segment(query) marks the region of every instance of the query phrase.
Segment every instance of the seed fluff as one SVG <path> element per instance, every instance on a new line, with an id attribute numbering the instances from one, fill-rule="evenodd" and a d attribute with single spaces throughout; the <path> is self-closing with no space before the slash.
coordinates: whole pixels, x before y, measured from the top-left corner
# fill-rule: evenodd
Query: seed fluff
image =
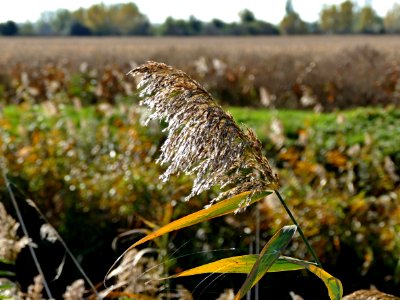
<path id="1" fill-rule="evenodd" d="M 268 161 L 262 154 L 262 145 L 252 130 L 248 128 L 242 130 L 235 122 L 232 116 L 224 111 L 213 99 L 211 95 L 198 83 L 182 71 L 173 68 L 162 63 L 152 62 L 147 63 L 127 73 L 135 77 L 140 75 L 138 86 L 141 105 L 147 106 L 150 111 L 150 115 L 145 122 L 155 119 L 164 120 L 168 123 L 166 130 L 168 134 L 167 139 L 161 147 L 161 154 L 157 161 L 162 165 L 168 165 L 167 169 L 160 177 L 165 183 L 171 175 L 182 173 L 195 176 L 191 192 L 185 199 L 186 201 L 216 185 L 222 192 L 215 198 L 210 201 L 210 205 L 218 201 L 249 190 L 251 195 L 240 205 L 239 209 L 248 205 L 252 194 L 279 188 L 278 177 L 272 170 Z"/>

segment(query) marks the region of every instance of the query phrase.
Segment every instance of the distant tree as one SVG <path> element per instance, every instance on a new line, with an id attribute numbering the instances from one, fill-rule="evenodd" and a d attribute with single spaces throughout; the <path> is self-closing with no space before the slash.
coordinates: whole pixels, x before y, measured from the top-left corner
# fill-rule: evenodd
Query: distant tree
<path id="1" fill-rule="evenodd" d="M 347 0 L 338 5 L 323 6 L 323 7 L 320 13 L 320 21 L 319 21 L 322 32 L 331 34 L 336 33 L 345 34 L 354 33 L 354 25 L 356 17 L 355 7 L 353 1 Z"/>
<path id="2" fill-rule="evenodd" d="M 311 34 L 319 34 L 323 33 L 321 29 L 320 25 L 318 21 L 310 23 L 307 23 L 307 32 Z"/>
<path id="3" fill-rule="evenodd" d="M 53 18 L 54 14 L 54 12 L 46 11 L 44 12 L 42 12 L 39 19 L 36 23 L 35 26 L 36 30 L 35 30 L 38 35 L 45 35 L 43 36 L 53 35 L 54 33 L 53 29 L 51 25 L 51 22 Z"/>
<path id="4" fill-rule="evenodd" d="M 185 20 L 179 19 L 175 19 L 171 17 L 168 17 L 165 21 L 160 27 L 159 30 L 159 34 L 163 35 L 172 36 L 186 36 L 190 34 L 190 29 L 189 24 Z"/>
<path id="5" fill-rule="evenodd" d="M 108 6 L 103 3 L 93 5 L 87 9 L 79 9 L 73 12 L 72 14 L 74 22 L 76 22 L 88 28 L 92 34 L 97 35 L 146 35 L 151 33 L 151 26 L 149 21 L 146 16 L 142 14 L 134 3 L 117 4 Z"/>
<path id="6" fill-rule="evenodd" d="M 74 21 L 71 26 L 69 34 L 73 36 L 88 36 L 92 34 L 91 30 L 87 27 L 78 21 Z"/>
<path id="7" fill-rule="evenodd" d="M 188 26 L 190 33 L 190 35 L 199 35 L 203 34 L 203 30 L 204 26 L 203 22 L 198 19 L 192 15 L 189 17 Z"/>
<path id="8" fill-rule="evenodd" d="M 40 35 L 68 35 L 70 31 L 71 26 L 74 21 L 73 14 L 68 10 L 64 9 L 60 9 L 55 11 L 47 11 L 42 13 L 39 19 L 36 23 L 36 33 Z"/>
<path id="9" fill-rule="evenodd" d="M 45 36 L 50 36 L 54 35 L 54 33 L 52 29 L 50 24 L 48 23 L 38 23 L 36 27 L 37 27 L 36 32 L 38 35 Z"/>
<path id="10" fill-rule="evenodd" d="M 262 35 L 279 34 L 279 30 L 273 25 L 264 21 L 256 19 L 254 14 L 250 10 L 246 9 L 238 13 L 241 20 L 239 24 L 236 24 L 230 28 L 230 32 L 239 35 Z"/>
<path id="11" fill-rule="evenodd" d="M 359 12 L 357 17 L 356 30 L 357 32 L 362 33 L 370 33 L 368 34 L 374 33 L 374 34 L 378 33 L 382 33 L 384 29 L 383 20 L 382 20 L 371 6 L 364 6 Z"/>
<path id="12" fill-rule="evenodd" d="M 228 35 L 246 35 L 247 33 L 245 29 L 244 28 L 241 23 L 238 23 L 235 22 L 228 24 L 227 29 L 227 31 L 226 31 Z"/>
<path id="13" fill-rule="evenodd" d="M 287 0 L 286 2 L 285 9 L 286 15 L 289 15 L 295 13 L 292 2 L 291 0 Z"/>
<path id="14" fill-rule="evenodd" d="M 50 14 L 50 18 L 48 21 L 51 27 L 53 32 L 58 35 L 67 35 L 70 33 L 71 27 L 74 22 L 73 16 L 71 12 L 65 9 L 61 9 L 56 11 L 51 15 Z"/>
<path id="15" fill-rule="evenodd" d="M 107 6 L 103 3 L 93 5 L 86 10 L 84 17 L 84 25 L 91 29 L 93 34 L 98 35 L 111 35 L 117 33 L 113 30 L 114 28 L 113 24 L 111 24 Z"/>
<path id="16" fill-rule="evenodd" d="M 8 21 L 4 23 L 0 23 L 0 35 L 9 36 L 13 36 L 18 34 L 18 28 L 17 24 L 13 21 Z"/>
<path id="17" fill-rule="evenodd" d="M 319 20 L 321 30 L 325 33 L 337 33 L 339 30 L 339 13 L 336 5 L 327 6 L 325 5 L 320 13 L 320 22 Z"/>
<path id="18" fill-rule="evenodd" d="M 256 21 L 256 19 L 254 13 L 247 9 L 245 9 L 240 12 L 239 13 L 240 20 L 242 24 L 250 23 Z"/>
<path id="19" fill-rule="evenodd" d="M 87 9 L 81 8 L 78 9 L 72 12 L 73 18 L 75 22 L 78 22 L 83 25 L 88 26 L 87 23 Z"/>
<path id="20" fill-rule="evenodd" d="M 226 27 L 226 23 L 223 21 L 219 19 L 212 19 L 211 24 L 212 22 L 213 26 L 219 29 L 224 29 L 222 28 Z"/>
<path id="21" fill-rule="evenodd" d="M 153 34 L 152 33 L 152 26 L 150 22 L 147 18 L 148 17 L 144 17 L 140 22 L 137 22 L 137 24 L 131 30 L 129 34 L 132 35 L 139 35 L 144 36 Z"/>
<path id="22" fill-rule="evenodd" d="M 259 20 L 255 20 L 249 27 L 249 33 L 253 35 L 279 35 L 279 29 L 274 25 L 270 23 Z"/>
<path id="23" fill-rule="evenodd" d="M 228 33 L 228 24 L 219 19 L 212 19 L 211 22 L 204 24 L 203 25 L 203 34 L 208 35 L 220 35 Z"/>
<path id="24" fill-rule="evenodd" d="M 30 22 L 26 22 L 19 25 L 19 27 L 18 34 L 24 36 L 31 36 L 36 34 L 35 28 L 34 24 Z"/>
<path id="25" fill-rule="evenodd" d="M 303 34 L 307 33 L 307 24 L 301 19 L 299 15 L 294 9 L 291 0 L 286 1 L 286 14 L 280 23 L 280 31 L 284 34 Z"/>
<path id="26" fill-rule="evenodd" d="M 397 4 L 394 4 L 392 8 L 389 10 L 384 18 L 384 27 L 386 32 L 389 33 L 400 33 L 400 4 L 396 3 Z"/>
<path id="27" fill-rule="evenodd" d="M 320 14 L 320 19 L 319 24 L 323 33 L 337 33 L 341 34 L 356 33 L 381 33 L 383 30 L 383 25 L 382 20 L 373 9 L 372 7 L 368 5 L 363 7 L 357 11 L 353 2 L 349 0 L 343 2 L 338 6 L 334 5 L 328 6 L 324 6 Z"/>
<path id="28" fill-rule="evenodd" d="M 146 16 L 141 14 L 137 6 L 133 3 L 125 3 L 123 4 L 110 5 L 108 13 L 109 19 L 112 27 L 113 27 L 112 31 L 117 34 L 126 35 L 138 34 L 143 35 L 150 33 L 150 24 Z"/>
<path id="29" fill-rule="evenodd" d="M 338 16 L 338 32 L 341 33 L 353 33 L 354 15 L 354 5 L 352 1 L 348 0 L 343 2 L 342 2 L 339 7 Z"/>

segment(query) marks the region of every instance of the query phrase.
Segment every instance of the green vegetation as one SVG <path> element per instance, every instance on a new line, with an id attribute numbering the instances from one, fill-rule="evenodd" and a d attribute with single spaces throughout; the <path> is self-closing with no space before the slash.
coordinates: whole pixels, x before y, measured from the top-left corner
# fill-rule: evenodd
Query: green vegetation
<path id="1" fill-rule="evenodd" d="M 11 184 L 7 190 L 7 180 L 0 179 L 0 260 L 0 298 L 9 292 L 24 298 L 39 299 L 44 298 L 43 285 L 26 247 L 26 240 L 2 207 L 18 221 L 10 201 L 10 190 L 15 195 L 55 299 L 61 299 L 63 292 L 66 300 L 89 296 L 88 280 L 83 281 L 68 256 L 61 274 L 54 274 L 63 260 L 64 250 L 44 219 L 32 206 L 31 198 L 48 221 L 56 228 L 100 292 L 107 293 L 100 283 L 122 285 L 109 296 L 124 299 L 195 298 L 216 298 L 223 292 L 228 298 L 244 281 L 243 293 L 259 280 L 260 294 L 277 300 L 289 295 L 290 290 L 310 300 L 327 298 L 326 286 L 337 295 L 341 293 L 340 286 L 329 273 L 342 280 L 345 294 L 372 284 L 385 292 L 398 294 L 400 267 L 398 255 L 400 251 L 400 152 L 399 57 L 393 50 L 399 41 L 392 37 L 358 37 L 309 38 L 224 38 L 216 47 L 214 38 L 178 39 L 171 38 L 147 39 L 1 39 L 0 78 L 0 164 Z M 265 185 L 277 181 L 272 172 L 279 174 L 282 194 L 327 273 L 316 267 L 304 242 L 296 234 L 288 245 L 281 243 L 269 260 L 256 254 L 278 232 L 294 233 L 292 222 L 276 197 L 270 195 L 265 201 L 255 198 L 245 212 L 230 214 L 240 202 L 249 200 L 244 193 L 213 206 L 204 215 L 201 208 L 220 195 L 218 187 L 204 191 L 187 202 L 195 176 L 173 175 L 166 184 L 158 178 L 167 168 L 156 163 L 167 137 L 165 122 L 150 122 L 148 127 L 141 126 L 148 115 L 138 105 L 137 82 L 125 74 L 148 59 L 165 61 L 186 71 L 214 95 L 239 124 L 253 128 L 262 142 L 255 159 L 265 155 L 273 168 Z M 230 262 L 242 264 L 241 274 L 224 274 L 220 277 L 185 277 L 211 270 L 217 272 L 231 255 Z M 135 242 L 137 247 L 119 259 L 117 266 L 104 278 L 109 268 L 122 252 Z M 243 136 L 239 135 L 222 152 L 234 154 Z M 220 170 L 225 167 L 224 161 L 217 161 L 211 174 L 224 181 Z M 193 152 L 191 165 L 194 169 L 207 160 Z M 275 273 L 284 270 L 308 269 L 325 282 L 300 271 Z M 185 116 L 205 117 L 200 110 L 189 110 Z M 242 21 L 253 22 L 252 14 L 244 13 Z M 280 251 L 296 259 L 275 256 Z M 191 141 L 199 140 L 186 128 Z M 371 46 L 377 41 L 383 46 L 378 50 Z M 176 150 L 173 142 L 168 145 L 174 154 Z M 225 273 L 236 273 L 236 269 L 228 268 Z M 263 267 L 253 270 L 255 261 Z M 201 138 L 210 133 L 204 128 Z M 211 155 L 220 153 L 211 147 Z M 299 40 L 307 47 L 298 48 Z M 263 253 L 272 254 L 268 246 Z M 244 273 L 251 273 L 247 282 Z"/>
<path id="2" fill-rule="evenodd" d="M 294 110 L 272 110 L 264 108 L 259 109 L 238 107 L 229 107 L 227 109 L 233 116 L 237 122 L 253 128 L 260 137 L 264 135 L 268 127 L 273 119 L 277 119 L 281 121 L 287 136 L 297 137 L 300 130 L 304 128 L 305 124 L 317 124 L 320 126 L 325 124 L 330 121 L 334 122 L 337 116 L 334 114 L 325 113 L 315 114 L 308 111 Z M 343 112 L 347 114 L 351 112 Z"/>
<path id="3" fill-rule="evenodd" d="M 159 175 L 164 171 L 154 161 L 158 154 L 147 150 L 159 146 L 163 138 L 156 124 L 148 128 L 140 126 L 137 108 L 123 104 L 112 106 L 102 104 L 83 108 L 44 103 L 39 105 L 8 106 L 3 109 L 1 120 L 1 152 L 8 162 L 10 178 L 30 196 L 47 215 L 76 254 L 84 250 L 82 265 L 89 270 L 98 252 L 107 251 L 118 227 L 137 228 L 156 227 L 166 224 L 165 211 L 170 210 L 169 220 L 173 220 L 203 206 L 208 195 L 193 199 L 187 203 L 180 202 L 190 191 L 190 178 L 174 177 L 166 186 L 157 184 Z M 310 112 L 258 110 L 229 107 L 237 121 L 254 128 L 263 142 L 266 152 L 278 170 L 285 194 L 299 221 L 325 267 L 344 282 L 352 282 L 348 291 L 368 281 L 389 292 L 395 292 L 394 278 L 388 281 L 382 279 L 386 276 L 394 276 L 400 247 L 399 233 L 400 223 L 397 200 L 400 195 L 399 185 L 399 144 L 392 137 L 400 127 L 400 113 L 398 109 L 359 109 L 335 113 L 315 114 Z M 245 253 L 251 238 L 238 240 L 234 238 L 238 231 L 255 233 L 254 208 L 250 209 L 235 221 L 228 217 L 173 235 L 173 242 L 178 248 L 191 235 L 191 252 L 207 244 L 210 249 L 236 247 Z M 260 225 L 264 233 L 271 233 L 290 222 L 285 213 L 271 201 L 260 203 Z M 211 253 L 206 259 L 196 256 L 194 264 L 171 264 L 170 270 L 192 267 L 221 257 Z M 307 250 L 298 238 L 288 248 L 288 253 L 303 258 L 308 257 Z M 112 255 L 103 261 L 103 275 L 112 262 Z M 213 233 L 205 238 L 192 238 L 203 231 Z M 178 206 L 170 207 L 170 200 L 177 200 Z M 351 270 L 346 267 L 350 260 L 355 264 Z M 269 234 L 264 234 L 261 242 L 268 240 Z M 100 281 L 102 274 L 97 274 L 94 279 Z M 100 236 L 94 234 L 101 227 Z M 2 202 L 6 199 L 2 191 Z M 161 247 L 160 241 L 155 244 Z"/>
<path id="4" fill-rule="evenodd" d="M 372 139 L 383 155 L 388 155 L 394 157 L 396 165 L 400 165 L 400 156 L 398 152 L 396 139 L 390 138 L 400 133 L 400 110 L 392 108 L 384 109 L 362 108 L 334 113 L 320 113 L 316 114 L 305 111 L 293 110 L 279 110 L 273 111 L 266 109 L 256 109 L 233 107 L 229 107 L 228 110 L 238 122 L 255 129 L 258 135 L 262 137 L 267 132 L 271 122 L 275 119 L 280 120 L 286 136 L 294 140 L 298 139 L 301 130 L 308 126 L 315 128 L 319 128 L 317 134 L 325 136 L 323 144 L 318 145 L 325 150 L 329 150 L 329 147 L 339 147 L 341 142 L 349 147 L 359 144 L 364 144 L 367 135 Z M 337 139 L 337 135 L 341 135 L 342 142 Z M 328 138 L 331 132 L 333 138 Z"/>

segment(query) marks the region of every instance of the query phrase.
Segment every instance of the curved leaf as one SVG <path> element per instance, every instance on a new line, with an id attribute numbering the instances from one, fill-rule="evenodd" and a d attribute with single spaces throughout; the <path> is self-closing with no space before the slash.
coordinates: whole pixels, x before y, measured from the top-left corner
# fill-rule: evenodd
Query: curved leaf
<path id="1" fill-rule="evenodd" d="M 234 300 L 238 300 L 245 296 L 250 289 L 260 280 L 271 267 L 279 257 L 293 237 L 297 228 L 294 224 L 289 226 L 285 226 L 278 231 L 268 242 L 261 251 L 259 256 L 253 266 L 249 274 L 244 283 L 236 295 Z"/>
<path id="2" fill-rule="evenodd" d="M 238 209 L 244 200 L 249 196 L 251 192 L 245 192 L 230 198 L 217 203 L 209 207 L 196 212 L 181 218 L 172 222 L 149 234 L 132 245 L 127 251 L 147 241 L 149 241 L 164 234 L 190 226 L 204 221 L 230 213 Z M 264 192 L 256 195 L 252 197 L 250 204 L 260 200 L 272 192 Z"/>
<path id="3" fill-rule="evenodd" d="M 257 259 L 260 256 L 256 254 L 252 254 L 250 255 L 236 256 L 222 259 L 217 261 L 199 266 L 168 277 L 168 279 L 195 275 L 209 273 L 239 273 L 248 274 L 251 270 Z M 268 272 L 294 271 L 304 269 L 306 268 L 298 264 L 292 263 L 282 258 L 278 258 L 273 265 L 269 268 Z"/>
<path id="4" fill-rule="evenodd" d="M 225 215 L 232 212 L 236 211 L 245 201 L 248 206 L 262 199 L 268 195 L 272 193 L 268 191 L 264 192 L 255 194 L 251 199 L 249 203 L 245 200 L 250 196 L 251 192 L 247 191 L 227 199 L 219 202 L 209 207 L 196 212 L 191 214 L 169 223 L 155 231 L 147 235 L 126 249 L 122 255 L 120 255 L 110 268 L 106 275 L 106 278 L 109 273 L 122 258 L 132 249 L 139 245 L 163 235 L 167 233 L 187 227 L 214 218 Z"/>
<path id="5" fill-rule="evenodd" d="M 330 299 L 333 300 L 338 300 L 342 299 L 343 293 L 343 288 L 340 280 L 334 277 L 328 273 L 324 270 L 313 263 L 288 257 L 281 257 L 285 260 L 292 263 L 297 264 L 307 269 L 313 273 L 321 279 L 327 287 Z"/>
<path id="6" fill-rule="evenodd" d="M 292 271 L 306 269 L 318 276 L 325 284 L 328 290 L 329 296 L 331 300 L 337 300 L 341 299 L 343 292 L 342 284 L 339 280 L 320 268 L 315 263 L 281 255 L 266 272 L 273 272 Z M 184 271 L 178 274 L 165 278 L 167 279 L 209 273 L 242 273 L 246 274 L 250 272 L 259 255 L 253 254 L 251 255 L 245 255 L 226 258 L 210 263 Z"/>

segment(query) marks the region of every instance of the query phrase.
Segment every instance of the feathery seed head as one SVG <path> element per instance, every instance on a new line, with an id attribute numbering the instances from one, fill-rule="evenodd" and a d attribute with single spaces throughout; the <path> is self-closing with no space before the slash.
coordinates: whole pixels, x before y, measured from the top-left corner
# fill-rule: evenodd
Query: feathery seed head
<path id="1" fill-rule="evenodd" d="M 0 202 L 0 259 L 2 259 L 14 262 L 16 259 L 20 251 L 29 243 L 29 239 L 25 237 L 19 239 L 17 233 L 19 225 L 10 215 L 8 215 L 3 203 Z"/>
<path id="2" fill-rule="evenodd" d="M 213 99 L 211 95 L 194 80 L 182 71 L 173 68 L 162 63 L 149 62 L 129 72 L 132 76 L 141 75 L 138 86 L 142 100 L 140 105 L 146 105 L 151 113 L 147 121 L 154 119 L 164 120 L 168 122 L 167 130 L 169 135 L 161 148 L 161 154 L 158 160 L 161 165 L 168 164 L 168 168 L 160 178 L 166 182 L 172 174 L 184 173 L 196 176 L 191 193 L 185 198 L 187 200 L 214 186 L 218 186 L 223 192 L 210 203 L 247 191 L 255 193 L 278 188 L 278 177 L 273 172 L 267 159 L 263 156 L 261 143 L 251 129 L 242 130 L 235 122 L 232 116 L 224 111 Z"/>

